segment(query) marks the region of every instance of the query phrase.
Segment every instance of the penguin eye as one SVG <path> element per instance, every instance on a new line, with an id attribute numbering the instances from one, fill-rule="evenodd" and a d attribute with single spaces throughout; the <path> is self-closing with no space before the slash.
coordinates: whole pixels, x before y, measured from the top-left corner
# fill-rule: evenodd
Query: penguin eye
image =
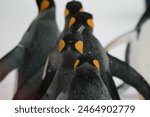
<path id="1" fill-rule="evenodd" d="M 40 12 L 41 12 L 46 9 L 50 6 L 50 2 L 47 0 L 43 0 L 40 6 Z"/>
<path id="2" fill-rule="evenodd" d="M 78 41 L 75 43 L 75 47 L 77 51 L 81 54 L 83 54 L 83 41 Z"/>
<path id="3" fill-rule="evenodd" d="M 96 59 L 94 59 L 93 62 L 94 66 L 98 69 L 96 70 L 100 70 L 100 64 L 98 60 Z"/>
<path id="4" fill-rule="evenodd" d="M 94 24 L 92 19 L 88 19 L 87 22 L 88 26 L 93 29 L 94 28 Z"/>
<path id="5" fill-rule="evenodd" d="M 74 70 L 76 70 L 78 65 L 79 65 L 80 61 L 81 60 L 77 59 L 74 64 Z"/>
<path id="6" fill-rule="evenodd" d="M 75 17 L 72 17 L 69 22 L 68 28 L 69 27 L 70 28 L 76 21 Z"/>
<path id="7" fill-rule="evenodd" d="M 66 8 L 65 11 L 65 17 L 67 17 L 70 13 L 69 9 Z"/>
<path id="8" fill-rule="evenodd" d="M 82 8 L 78 11 L 80 12 L 84 12 L 84 9 Z"/>
<path id="9" fill-rule="evenodd" d="M 59 52 L 63 52 L 62 51 L 65 47 L 65 42 L 62 38 L 62 40 L 60 40 L 59 45 Z"/>

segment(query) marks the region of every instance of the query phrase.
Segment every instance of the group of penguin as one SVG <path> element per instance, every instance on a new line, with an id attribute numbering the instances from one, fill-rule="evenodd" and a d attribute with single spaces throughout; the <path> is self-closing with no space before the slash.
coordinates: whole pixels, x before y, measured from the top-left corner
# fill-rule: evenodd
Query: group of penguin
<path id="1" fill-rule="evenodd" d="M 54 0 L 36 0 L 39 11 L 38 15 L 27 30 L 19 44 L 11 51 L 2 58 L 0 60 L 0 82 L 5 78 L 8 73 L 15 69 L 18 69 L 17 89 L 14 95 L 13 100 L 55 100 L 120 100 L 117 88 L 112 77 L 115 76 L 136 89 L 145 99 L 150 99 L 150 86 L 142 76 L 126 63 L 116 58 L 109 54 L 94 35 L 93 32 L 94 27 L 93 16 L 84 9 L 81 2 L 74 0 L 67 3 L 65 11 L 65 25 L 63 31 L 60 32 L 57 25 L 56 18 L 56 8 Z"/>

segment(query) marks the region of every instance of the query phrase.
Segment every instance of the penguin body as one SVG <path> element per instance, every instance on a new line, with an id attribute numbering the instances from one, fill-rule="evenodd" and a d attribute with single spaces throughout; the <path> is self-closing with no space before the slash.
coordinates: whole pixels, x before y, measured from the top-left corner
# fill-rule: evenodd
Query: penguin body
<path id="1" fill-rule="evenodd" d="M 141 74 L 144 76 L 144 77 L 148 82 L 150 85 L 150 78 L 149 80 L 150 75 L 149 70 L 150 72 L 150 64 L 149 59 L 150 61 L 150 55 L 148 54 L 146 54 L 150 48 L 149 44 L 150 42 L 149 37 L 150 39 L 150 32 L 149 34 L 150 28 L 150 8 L 149 6 L 146 10 L 146 11 L 139 22 L 136 28 L 137 33 L 136 37 L 133 41 L 128 44 L 126 54 L 126 62 L 134 68 Z"/>
<path id="2" fill-rule="evenodd" d="M 61 54 L 60 59 L 60 65 L 59 65 L 54 78 L 47 91 L 45 97 L 44 95 L 43 99 L 56 99 L 56 98 L 63 89 L 70 84 L 74 76 L 73 64 L 75 59 L 81 54 L 83 50 L 83 46 L 82 37 L 79 33 L 69 33 L 71 34 L 67 34 L 60 40 L 59 45 L 59 49 Z"/>
<path id="3" fill-rule="evenodd" d="M 110 93 L 112 97 L 112 99 L 120 99 L 115 85 L 110 72 L 109 67 L 109 60 L 107 55 L 104 49 L 96 37 L 92 34 L 94 26 L 93 19 L 92 15 L 88 13 L 84 12 L 82 12 L 72 16 L 72 18 L 70 18 L 69 29 L 70 30 L 72 31 L 77 29 L 77 28 L 81 26 L 79 25 L 84 25 L 85 27 L 85 28 L 82 34 L 83 35 L 84 49 L 84 53 L 90 52 L 94 54 L 94 56 L 96 56 L 97 57 L 100 62 L 101 60 L 101 71 L 100 71 L 105 84 L 106 84 L 107 87 L 110 92 Z"/>
<path id="4" fill-rule="evenodd" d="M 108 90 L 103 81 L 99 71 L 100 67 L 99 61 L 95 58 L 92 57 L 91 54 L 83 54 L 85 55 L 80 55 L 76 60 L 74 64 L 75 74 L 75 76 L 72 81 L 70 85 L 65 89 L 61 92 L 57 98 L 59 100 L 94 100 L 110 100 L 111 98 L 110 94 Z"/>
<path id="5" fill-rule="evenodd" d="M 81 3 L 78 1 L 71 1 L 67 3 L 64 14 L 65 18 L 65 23 L 64 28 L 62 32 L 59 37 L 59 40 L 63 38 L 64 36 L 68 31 L 68 27 L 69 21 L 72 15 L 74 15 L 80 12 L 83 12 L 83 8 Z M 45 75 L 46 73 L 44 81 L 42 83 L 40 90 L 36 99 L 41 99 L 43 97 L 52 81 L 57 70 L 58 69 L 53 69 L 51 66 L 51 64 L 53 64 L 53 62 L 51 62 L 51 59 L 48 59 L 47 62 L 47 66 L 45 70 Z M 59 44 L 58 42 L 56 45 L 56 48 L 58 48 Z M 52 73 L 47 72 L 49 71 L 52 71 Z M 56 51 L 58 52 L 57 55 L 59 54 L 58 50 Z M 55 56 L 58 57 L 54 60 L 58 60 L 56 59 L 59 57 Z"/>
<path id="6" fill-rule="evenodd" d="M 18 68 L 18 84 L 17 91 L 14 96 L 13 99 L 34 99 L 42 81 L 42 79 L 44 68 L 45 63 L 49 53 L 50 55 L 55 48 L 54 44 L 55 45 L 57 43 L 58 39 L 57 40 L 59 32 L 56 22 L 55 15 L 55 4 L 53 0 L 37 0 L 37 2 L 39 9 L 39 14 L 36 19 L 32 22 L 30 26 L 24 35 L 19 45 L 23 46 L 24 50 L 25 51 L 23 57 L 22 55 L 23 62 L 21 62 L 22 64 L 15 67 L 11 69 Z M 14 57 L 10 58 L 7 59 L 9 59 L 15 62 L 16 62 L 14 58 Z M 19 52 L 17 55 L 14 54 L 13 56 L 18 56 Z M 13 64 L 17 64 L 19 63 L 15 63 Z"/>

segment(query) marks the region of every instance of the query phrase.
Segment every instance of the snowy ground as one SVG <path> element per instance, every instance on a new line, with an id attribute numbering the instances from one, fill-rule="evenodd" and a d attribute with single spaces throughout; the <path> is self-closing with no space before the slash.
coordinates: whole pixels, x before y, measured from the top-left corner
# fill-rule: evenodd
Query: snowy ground
<path id="1" fill-rule="evenodd" d="M 94 32 L 95 36 L 99 39 L 103 46 L 104 46 L 114 38 L 121 34 L 134 28 L 143 12 L 144 12 L 144 0 L 80 0 L 83 4 L 85 10 L 93 14 L 94 18 L 95 26 Z M 27 28 L 30 24 L 32 20 L 36 17 L 37 13 L 37 8 L 35 2 L 35 0 L 1 0 L 0 9 L 0 58 L 2 57 L 18 44 Z M 0 99 L 10 99 L 13 95 L 15 76 L 15 71 L 12 71 L 2 83 L 0 83 Z M 63 29 L 64 23 L 64 16 L 63 10 L 64 12 L 65 4 L 70 0 L 54 0 L 56 1 L 57 9 L 57 19 L 60 29 Z M 134 89 L 130 88 L 122 94 L 123 99 L 138 99 L 136 92 Z M 124 56 L 125 44 L 124 46 L 120 46 L 113 50 L 111 53 L 121 59 L 124 60 Z M 119 84 L 119 81 L 117 80 L 116 84 Z M 124 96 L 127 95 L 129 96 Z"/>

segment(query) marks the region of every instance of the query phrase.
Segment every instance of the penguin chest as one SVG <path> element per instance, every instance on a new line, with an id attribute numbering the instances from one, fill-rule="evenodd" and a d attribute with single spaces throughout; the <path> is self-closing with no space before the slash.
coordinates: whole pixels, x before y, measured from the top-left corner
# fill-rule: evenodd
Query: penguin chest
<path id="1" fill-rule="evenodd" d="M 129 61 L 130 65 L 138 71 L 141 75 L 145 77 L 145 78 L 150 84 L 150 53 L 149 55 L 150 47 L 150 20 L 149 20 L 145 22 L 141 28 L 141 31 L 140 31 L 138 39 L 134 40 L 131 44 L 130 48 Z"/>
<path id="2" fill-rule="evenodd" d="M 74 76 L 74 72 L 73 69 L 68 70 L 62 69 L 60 68 L 57 72 L 55 76 L 53 81 L 52 82 L 47 92 L 48 96 L 49 94 L 50 99 L 56 99 L 57 96 L 68 86 L 69 86 Z"/>

